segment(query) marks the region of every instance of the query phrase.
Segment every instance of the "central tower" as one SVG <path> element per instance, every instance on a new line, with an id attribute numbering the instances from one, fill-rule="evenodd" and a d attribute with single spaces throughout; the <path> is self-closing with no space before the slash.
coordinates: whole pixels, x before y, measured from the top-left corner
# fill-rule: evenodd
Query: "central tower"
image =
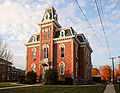
<path id="1" fill-rule="evenodd" d="M 40 38 L 41 36 L 40 41 L 40 49 L 39 54 L 40 52 L 39 62 L 40 66 L 39 64 L 39 75 L 42 74 L 42 78 L 44 78 L 44 75 L 45 69 L 49 69 L 48 68 L 53 66 L 53 37 L 55 33 L 55 29 L 60 28 L 61 28 L 60 24 L 58 22 L 58 14 L 57 16 L 56 11 L 53 7 L 49 7 L 48 9 L 47 7 L 41 22 L 37 24 L 39 25 L 37 26 L 40 26 Z"/>

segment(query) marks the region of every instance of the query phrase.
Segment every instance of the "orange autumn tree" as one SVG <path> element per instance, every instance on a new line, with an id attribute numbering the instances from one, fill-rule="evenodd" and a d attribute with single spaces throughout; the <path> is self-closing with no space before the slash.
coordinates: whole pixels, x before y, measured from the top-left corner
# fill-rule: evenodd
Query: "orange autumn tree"
<path id="1" fill-rule="evenodd" d="M 99 69 L 98 69 L 94 67 L 93 67 L 91 71 L 92 72 L 92 76 L 97 75 L 101 74 L 100 73 Z"/>
<path id="2" fill-rule="evenodd" d="M 104 66 L 100 66 L 99 68 L 101 76 L 101 80 L 102 80 L 106 81 L 111 79 L 111 67 L 108 65 L 102 65 Z"/>

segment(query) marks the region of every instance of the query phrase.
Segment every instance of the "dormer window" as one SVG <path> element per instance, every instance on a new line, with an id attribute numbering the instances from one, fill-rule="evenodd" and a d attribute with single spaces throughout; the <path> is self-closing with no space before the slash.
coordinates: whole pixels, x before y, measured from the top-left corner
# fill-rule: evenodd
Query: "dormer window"
<path id="1" fill-rule="evenodd" d="M 62 33 L 61 31 L 61 37 L 65 36 L 64 35 L 63 31 Z"/>
<path id="2" fill-rule="evenodd" d="M 65 37 L 65 31 L 63 29 L 60 33 L 60 37 Z"/>

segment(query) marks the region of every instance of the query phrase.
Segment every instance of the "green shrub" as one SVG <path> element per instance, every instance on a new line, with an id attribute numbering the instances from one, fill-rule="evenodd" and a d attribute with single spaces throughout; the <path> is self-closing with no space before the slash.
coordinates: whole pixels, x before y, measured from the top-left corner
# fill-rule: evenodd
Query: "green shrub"
<path id="1" fill-rule="evenodd" d="M 45 71 L 45 78 L 44 79 L 46 84 L 57 84 L 58 82 L 58 73 L 57 68 L 53 68 L 55 67 L 51 68 Z"/>
<path id="2" fill-rule="evenodd" d="M 25 77 L 25 83 L 30 84 L 35 84 L 37 80 L 37 76 L 35 72 L 33 71 L 29 71 Z"/>
<path id="3" fill-rule="evenodd" d="M 26 76 L 23 75 L 19 76 L 19 78 L 18 82 L 21 83 L 25 83 L 25 77 Z"/>
<path id="4" fill-rule="evenodd" d="M 71 78 L 65 78 L 65 84 L 68 85 L 72 85 L 73 83 L 73 79 Z"/>

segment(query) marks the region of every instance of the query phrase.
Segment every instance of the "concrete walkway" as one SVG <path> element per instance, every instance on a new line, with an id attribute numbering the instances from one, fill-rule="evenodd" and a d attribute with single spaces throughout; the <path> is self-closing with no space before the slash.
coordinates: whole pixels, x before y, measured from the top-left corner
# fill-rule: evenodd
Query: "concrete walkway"
<path id="1" fill-rule="evenodd" d="M 114 85 L 111 83 L 109 83 L 106 87 L 104 91 L 104 93 L 116 93 L 115 88 L 114 90 Z"/>
<path id="2" fill-rule="evenodd" d="M 0 88 L 0 90 L 3 89 L 9 89 L 18 88 L 29 87 L 36 86 L 40 86 L 44 84 L 36 84 L 34 85 L 30 85 L 18 86 L 6 87 L 4 87 Z"/>

